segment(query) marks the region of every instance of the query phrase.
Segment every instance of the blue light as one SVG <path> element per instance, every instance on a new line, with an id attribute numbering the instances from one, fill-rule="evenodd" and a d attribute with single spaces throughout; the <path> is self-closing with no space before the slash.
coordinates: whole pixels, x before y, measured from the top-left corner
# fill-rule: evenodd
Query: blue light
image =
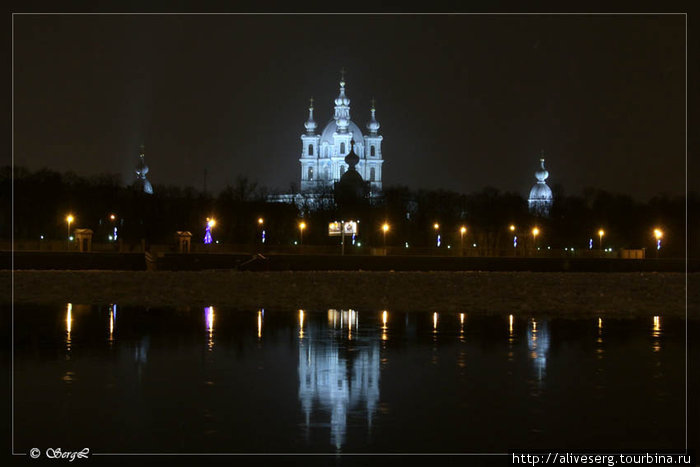
<path id="1" fill-rule="evenodd" d="M 352 245 L 355 245 L 356 239 L 356 235 L 354 232 L 352 235 Z"/>
<path id="2" fill-rule="evenodd" d="M 513 247 L 516 248 L 517 246 L 517 236 L 514 236 L 513 241 Z"/>
<path id="3" fill-rule="evenodd" d="M 437 238 L 437 247 L 440 247 L 441 243 L 441 237 L 438 233 Z"/>
<path id="4" fill-rule="evenodd" d="M 266 240 L 266 231 L 263 229 L 262 231 L 261 242 L 264 244 Z"/>
<path id="5" fill-rule="evenodd" d="M 212 242 L 211 229 L 210 227 L 208 223 L 205 229 L 204 244 L 211 244 Z"/>
<path id="6" fill-rule="evenodd" d="M 593 243 L 593 241 L 591 237 L 589 240 L 589 250 L 592 249 Z"/>
<path id="7" fill-rule="evenodd" d="M 661 241 L 659 238 L 657 241 L 657 251 L 660 250 L 661 246 Z"/>
<path id="8" fill-rule="evenodd" d="M 117 228 L 118 227 L 114 227 L 113 234 L 113 240 L 116 241 L 118 239 Z"/>

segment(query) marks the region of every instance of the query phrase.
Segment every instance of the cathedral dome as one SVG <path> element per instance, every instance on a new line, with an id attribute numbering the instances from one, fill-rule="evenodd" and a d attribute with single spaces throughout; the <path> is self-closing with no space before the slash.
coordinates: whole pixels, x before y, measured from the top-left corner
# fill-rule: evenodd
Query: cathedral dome
<path id="1" fill-rule="evenodd" d="M 540 182 L 545 182 L 549 175 L 548 171 L 545 169 L 544 164 L 544 159 L 540 159 L 540 168 L 536 171 L 535 176 L 539 183 Z"/>
<path id="2" fill-rule="evenodd" d="M 380 127 L 379 123 L 376 119 L 375 113 L 376 111 L 374 103 L 374 98 L 372 101 L 371 114 L 371 118 L 369 122 L 367 123 L 366 127 L 370 132 L 374 136 L 378 131 Z"/>
<path id="3" fill-rule="evenodd" d="M 349 106 L 350 102 L 349 98 L 345 95 L 345 82 L 344 80 L 340 82 L 340 92 L 338 96 L 335 100 L 335 105 L 338 106 Z"/>
<path id="4" fill-rule="evenodd" d="M 331 145 L 335 144 L 334 143 L 333 138 L 333 134 L 338 131 L 337 123 L 334 118 L 328 122 L 321 135 L 321 143 L 325 142 Z M 354 122 L 350 120 L 348 127 L 348 132 L 352 132 L 354 139 L 359 140 L 363 139 L 363 135 L 360 129 Z"/>
<path id="5" fill-rule="evenodd" d="M 538 182 L 531 188 L 529 196 L 529 200 L 543 200 L 550 201 L 552 198 L 552 192 L 550 188 L 546 183 L 542 182 Z"/>

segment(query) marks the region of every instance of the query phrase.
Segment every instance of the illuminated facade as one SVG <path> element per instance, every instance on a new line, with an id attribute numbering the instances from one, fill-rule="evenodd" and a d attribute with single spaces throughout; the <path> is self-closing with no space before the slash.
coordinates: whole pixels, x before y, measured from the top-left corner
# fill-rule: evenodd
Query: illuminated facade
<path id="1" fill-rule="evenodd" d="M 300 161 L 301 171 L 301 193 L 328 193 L 348 168 L 344 158 L 351 150 L 351 141 L 354 141 L 354 150 L 360 159 L 356 168 L 362 179 L 370 183 L 370 197 L 382 191 L 382 143 L 383 137 L 378 133 L 380 125 L 376 118 L 376 109 L 373 99 L 370 111 L 370 119 L 366 125 L 367 134 L 363 134 L 359 127 L 350 119 L 350 100 L 346 95 L 344 76 L 341 77 L 339 94 L 335 100 L 335 110 L 333 118 L 328 122 L 320 134 L 316 131 L 318 126 L 314 120 L 312 99 L 309 108 L 309 116 L 305 123 L 306 133 L 301 136 L 302 146 Z"/>
<path id="2" fill-rule="evenodd" d="M 542 216 L 548 216 L 550 211 L 553 199 L 552 191 L 548 185 L 545 182 L 549 175 L 548 171 L 544 168 L 544 158 L 540 158 L 540 168 L 534 173 L 537 181 L 531 188 L 528 200 L 528 206 L 531 213 Z"/>

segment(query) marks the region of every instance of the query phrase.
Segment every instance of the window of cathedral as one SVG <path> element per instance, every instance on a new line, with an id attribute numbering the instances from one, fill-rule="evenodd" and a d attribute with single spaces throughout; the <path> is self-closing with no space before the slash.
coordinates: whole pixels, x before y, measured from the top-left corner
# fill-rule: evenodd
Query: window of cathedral
<path id="1" fill-rule="evenodd" d="M 370 154 L 372 157 L 376 156 L 376 152 L 375 147 L 373 144 L 370 148 Z"/>
<path id="2" fill-rule="evenodd" d="M 345 152 L 345 144 L 346 143 L 342 142 L 340 144 L 340 153 L 342 156 Z"/>
<path id="3" fill-rule="evenodd" d="M 313 150 L 313 146 L 311 143 L 308 147 L 308 155 L 311 156 L 314 154 Z"/>

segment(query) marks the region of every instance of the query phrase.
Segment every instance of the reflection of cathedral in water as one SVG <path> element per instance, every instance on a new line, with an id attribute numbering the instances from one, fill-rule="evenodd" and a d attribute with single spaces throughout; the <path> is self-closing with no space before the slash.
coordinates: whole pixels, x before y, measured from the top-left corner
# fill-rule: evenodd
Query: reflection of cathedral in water
<path id="1" fill-rule="evenodd" d="M 298 370 L 299 380 L 299 399 L 305 415 L 305 423 L 307 430 L 313 422 L 324 425 L 329 422 L 331 443 L 338 449 L 344 444 L 346 432 L 347 419 L 350 411 L 366 409 L 367 425 L 371 426 L 373 414 L 378 405 L 380 369 L 379 341 L 376 335 L 359 337 L 357 332 L 359 319 L 355 311 L 344 311 L 328 310 L 328 328 L 319 323 L 304 323 L 303 312 L 300 312 L 300 337 Z M 312 412 L 324 414 L 324 420 L 311 420 Z M 325 420 L 325 413 L 330 413 L 330 421 Z"/>
<path id="2" fill-rule="evenodd" d="M 528 327 L 527 334 L 528 348 L 530 352 L 529 356 L 533 360 L 534 366 L 538 381 L 541 381 L 546 374 L 547 356 L 550 344 L 550 335 L 547 322 L 545 321 L 538 323 L 533 319 Z"/>

